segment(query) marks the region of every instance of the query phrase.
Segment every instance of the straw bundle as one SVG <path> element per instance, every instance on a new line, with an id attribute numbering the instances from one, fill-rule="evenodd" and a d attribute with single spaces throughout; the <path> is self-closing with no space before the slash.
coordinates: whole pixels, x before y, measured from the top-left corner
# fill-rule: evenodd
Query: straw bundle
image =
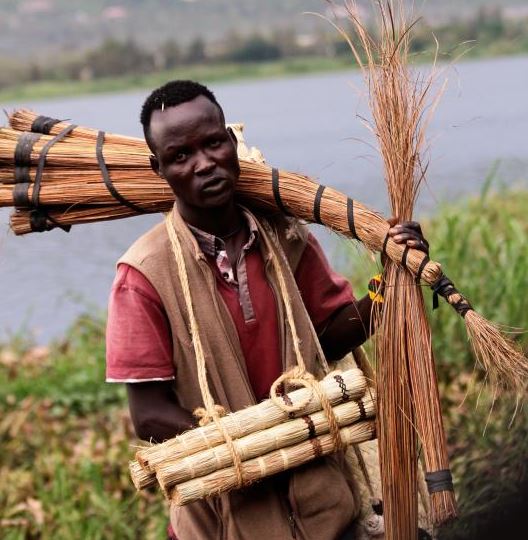
<path id="1" fill-rule="evenodd" d="M 386 536 L 390 540 L 409 540 L 417 537 L 418 523 L 416 429 L 422 443 L 431 499 L 432 522 L 439 525 L 456 516 L 456 506 L 449 466 L 428 323 L 422 293 L 412 274 L 389 260 L 384 271 L 385 291 L 380 334 L 377 340 L 379 397 L 379 438 Z M 369 101 L 374 121 L 372 128 L 378 142 L 385 169 L 385 176 L 393 215 L 400 220 L 410 220 L 420 185 L 424 178 L 426 167 L 422 164 L 421 155 L 425 139 L 425 116 L 432 80 L 418 78 L 409 73 L 407 62 L 410 39 L 408 30 L 413 26 L 406 19 L 403 2 L 397 0 L 378 3 L 381 33 L 377 40 L 370 35 L 356 15 L 356 4 L 352 1 L 347 4 L 353 27 L 359 39 L 366 61 L 349 39 L 350 47 L 361 67 L 370 91 Z"/>
<path id="2" fill-rule="evenodd" d="M 271 428 L 262 431 L 258 431 L 234 441 L 235 448 L 242 461 L 262 456 L 276 450 L 298 444 L 310 438 L 328 433 L 329 429 L 328 418 L 322 410 L 309 416 L 305 415 L 300 418 L 279 424 Z M 229 467 L 233 465 L 231 454 L 225 445 L 220 445 L 180 459 L 172 459 L 168 458 L 156 467 L 156 477 L 161 487 L 165 491 L 177 484 L 199 477 L 205 476 L 217 470 Z M 345 427 L 358 421 L 374 417 L 375 413 L 375 395 L 370 395 L 357 402 L 351 401 L 335 406 L 333 411 L 339 427 Z"/>
<path id="3" fill-rule="evenodd" d="M 148 148 L 143 140 L 105 133 L 99 161 L 94 158 L 100 131 L 59 121 L 49 129 L 50 119 L 22 109 L 10 115 L 11 129 L 0 130 L 0 206 L 15 206 L 10 225 L 16 234 L 51 230 L 58 227 L 69 230 L 70 225 L 122 218 L 152 212 L 169 211 L 175 199 L 166 183 L 152 173 L 148 159 Z M 247 151 L 243 143 L 239 144 L 241 163 L 241 176 L 237 186 L 238 197 L 244 204 L 270 211 L 280 210 L 310 222 L 320 223 L 343 235 L 362 241 L 368 249 L 379 252 L 384 251 L 391 260 L 401 264 L 404 258 L 404 248 L 386 237 L 389 226 L 381 215 L 331 188 L 319 185 L 305 176 L 285 171 L 277 171 L 262 163 L 261 155 L 254 163 L 256 150 Z M 464 319 L 475 355 L 489 375 L 493 384 L 522 393 L 528 376 L 528 363 L 517 346 L 502 335 L 498 328 L 474 311 L 470 304 L 443 273 L 440 264 L 430 260 L 420 252 L 412 249 L 405 252 L 406 267 L 418 279 L 433 287 Z M 53 143 L 43 160 L 41 154 L 37 165 L 28 137 L 37 137 L 43 133 L 63 137 Z M 101 166 L 108 170 L 108 179 L 104 181 Z M 67 148 L 59 151 L 53 150 L 63 145 Z M 48 155 L 52 155 L 53 165 L 48 162 Z M 36 188 L 35 175 L 40 177 Z M 18 131 L 32 129 L 31 133 Z M 53 141 L 46 137 L 47 145 Z M 15 133 L 18 143 L 14 146 Z M 123 162 L 123 155 L 130 161 Z M 239 129 L 236 137 L 242 137 Z"/>
<path id="4" fill-rule="evenodd" d="M 243 475 L 248 484 L 263 478 L 306 463 L 317 457 L 327 455 L 335 450 L 332 436 L 328 434 L 311 439 L 296 445 L 271 452 L 261 457 L 242 462 Z M 169 496 L 174 503 L 181 506 L 208 496 L 217 495 L 237 487 L 235 470 L 232 466 L 218 471 L 203 477 L 179 484 L 170 491 Z M 341 441 L 344 446 L 365 442 L 375 437 L 376 432 L 374 420 L 355 424 L 339 430 Z"/>
<path id="5" fill-rule="evenodd" d="M 258 404 L 224 416 L 220 420 L 224 428 L 233 439 L 239 439 L 259 431 L 263 431 L 278 425 L 292 417 L 308 415 L 321 410 L 321 402 L 316 393 L 312 396 L 311 391 L 305 387 L 288 393 L 287 403 L 291 403 L 294 407 L 307 402 L 306 406 L 296 413 L 289 413 L 276 405 L 270 398 Z M 213 423 L 193 429 L 163 443 L 141 449 L 136 454 L 136 459 L 142 471 L 150 472 L 152 476 L 157 467 L 162 463 L 168 460 L 182 459 L 201 451 L 205 448 L 211 448 L 225 443 L 222 434 Z M 367 382 L 360 369 L 350 369 L 339 374 L 340 378 L 336 378 L 334 373 L 321 381 L 321 388 L 331 405 L 338 405 L 343 399 L 343 388 L 346 388 L 346 397 L 350 400 L 357 400 L 363 396 L 367 388 Z M 137 483 L 146 483 L 141 472 Z M 133 469 L 139 471 L 134 461 Z"/>

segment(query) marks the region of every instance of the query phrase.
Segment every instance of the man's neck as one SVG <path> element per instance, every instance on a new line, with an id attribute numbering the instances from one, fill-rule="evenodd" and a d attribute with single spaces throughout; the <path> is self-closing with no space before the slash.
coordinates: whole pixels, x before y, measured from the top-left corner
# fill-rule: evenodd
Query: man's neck
<path id="1" fill-rule="evenodd" d="M 215 208 L 206 208 L 206 209 L 191 207 L 177 204 L 180 214 L 184 221 L 190 225 L 217 237 L 225 237 L 230 235 L 236 230 L 240 229 L 243 222 L 242 210 L 235 204 L 234 199 L 227 204 L 223 206 Z"/>

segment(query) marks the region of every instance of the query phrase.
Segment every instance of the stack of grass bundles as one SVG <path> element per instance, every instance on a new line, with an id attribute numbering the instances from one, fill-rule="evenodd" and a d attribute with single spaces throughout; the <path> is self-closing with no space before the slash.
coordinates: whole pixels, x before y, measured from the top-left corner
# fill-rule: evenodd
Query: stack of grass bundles
<path id="1" fill-rule="evenodd" d="M 149 151 L 144 140 L 103 132 L 38 115 L 24 109 L 9 115 L 11 128 L 0 129 L 0 207 L 15 207 L 10 226 L 17 235 L 60 228 L 67 230 L 73 225 L 129 217 L 151 212 L 164 212 L 172 208 L 174 197 L 166 183 L 152 172 L 148 159 Z M 320 185 L 303 175 L 275 169 L 242 156 L 240 179 L 236 187 L 239 200 L 251 207 L 282 212 L 310 222 L 322 224 L 340 234 L 360 241 L 370 250 L 377 252 L 384 251 L 390 259 L 399 264 L 404 261 L 406 267 L 417 279 L 431 286 L 463 317 L 474 352 L 494 384 L 522 395 L 528 375 L 528 363 L 519 349 L 492 324 L 476 312 L 467 300 L 444 275 L 440 264 L 430 260 L 422 253 L 413 249 L 407 250 L 387 237 L 389 226 L 382 215 L 332 188 Z M 35 147 L 41 137 L 45 143 Z"/>
<path id="2" fill-rule="evenodd" d="M 296 413 L 289 413 L 269 399 L 259 404 L 222 417 L 219 421 L 232 440 L 237 455 L 242 463 L 241 470 L 245 483 L 251 483 L 259 479 L 307 462 L 319 455 L 324 455 L 334 450 L 334 442 L 327 415 L 317 394 L 306 388 L 301 388 L 284 396 L 284 401 L 294 407 L 303 407 Z M 178 504 L 186 504 L 200 498 L 223 492 L 237 487 L 237 477 L 235 473 L 232 453 L 225 443 L 224 434 L 212 423 L 187 432 L 161 444 L 145 448 L 137 452 L 135 461 L 130 464 L 131 478 L 138 489 L 149 487 L 158 482 L 164 493 Z M 334 372 L 321 381 L 321 389 L 332 408 L 343 445 L 360 443 L 373 438 L 375 431 L 374 421 L 370 420 L 375 416 L 375 396 L 371 388 L 367 392 L 367 382 L 362 372 L 356 368 L 340 373 Z"/>

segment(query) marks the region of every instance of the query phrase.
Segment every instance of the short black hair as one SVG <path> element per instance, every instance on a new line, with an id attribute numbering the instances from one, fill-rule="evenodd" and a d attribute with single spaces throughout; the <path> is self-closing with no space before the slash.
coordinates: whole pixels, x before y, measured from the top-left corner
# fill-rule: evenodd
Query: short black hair
<path id="1" fill-rule="evenodd" d="M 175 80 L 167 83 L 153 91 L 146 99 L 142 107 L 140 119 L 146 139 L 148 140 L 150 129 L 150 124 L 152 115 L 155 110 L 162 110 L 166 108 L 179 105 L 186 102 L 191 101 L 199 96 L 204 96 L 218 107 L 223 117 L 223 112 L 222 108 L 211 91 L 205 86 L 197 82 L 189 80 Z"/>

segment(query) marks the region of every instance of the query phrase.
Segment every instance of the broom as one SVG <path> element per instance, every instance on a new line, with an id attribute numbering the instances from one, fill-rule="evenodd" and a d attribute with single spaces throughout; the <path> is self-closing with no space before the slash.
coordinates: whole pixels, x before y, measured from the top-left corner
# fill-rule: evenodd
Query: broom
<path id="1" fill-rule="evenodd" d="M 426 476 L 431 497 L 431 516 L 434 524 L 439 525 L 456 516 L 456 504 L 451 479 L 429 328 L 422 293 L 412 274 L 407 271 L 404 258 L 402 266 L 388 260 L 384 270 L 385 292 L 380 318 L 381 325 L 376 347 L 378 358 L 377 372 L 379 403 L 379 438 L 386 538 L 390 540 L 408 540 L 417 537 L 418 524 L 417 507 L 417 444 L 415 429 L 423 446 Z M 353 54 L 361 68 L 369 90 L 369 100 L 374 122 L 372 129 L 377 139 L 385 170 L 385 175 L 392 212 L 400 221 L 411 219 L 416 198 L 425 173 L 420 154 L 425 140 L 425 115 L 432 78 L 421 79 L 409 72 L 407 62 L 412 24 L 406 19 L 404 5 L 400 0 L 377 3 L 381 31 L 378 39 L 368 33 L 360 19 L 355 1 L 345 3 L 365 60 L 350 39 L 345 35 Z"/>

